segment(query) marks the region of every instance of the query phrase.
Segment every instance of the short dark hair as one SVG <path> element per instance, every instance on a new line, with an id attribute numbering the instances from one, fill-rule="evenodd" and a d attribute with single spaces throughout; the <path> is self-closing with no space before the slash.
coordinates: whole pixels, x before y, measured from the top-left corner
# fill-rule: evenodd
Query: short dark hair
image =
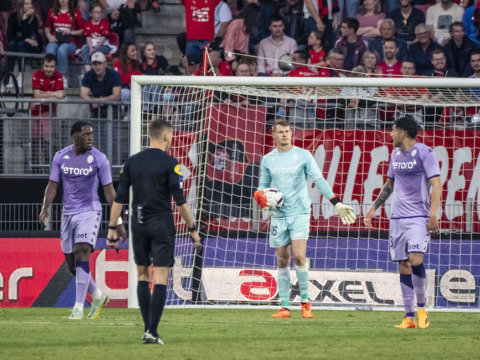
<path id="1" fill-rule="evenodd" d="M 451 23 L 449 27 L 449 33 L 452 34 L 453 32 L 453 28 L 456 27 L 461 27 L 463 31 L 464 29 L 465 31 L 465 25 L 464 23 L 459 21 L 454 21 L 456 22 Z"/>
<path id="2" fill-rule="evenodd" d="M 434 50 L 433 50 L 431 54 L 431 59 L 433 59 L 433 56 L 439 54 L 443 54 L 445 57 L 446 59 L 446 55 L 443 49 L 439 48 Z"/>
<path id="3" fill-rule="evenodd" d="M 301 50 L 297 50 L 293 52 L 295 53 L 293 54 L 297 54 L 301 60 L 304 60 L 307 64 L 309 57 L 306 51 Z"/>
<path id="4" fill-rule="evenodd" d="M 277 125 L 287 127 L 292 127 L 287 119 L 277 119 L 274 123 L 272 127 L 272 131 L 275 132 L 276 128 Z"/>
<path id="5" fill-rule="evenodd" d="M 388 38 L 390 39 L 385 39 L 384 42 L 384 44 L 388 42 L 394 42 L 396 46 L 397 47 L 398 47 L 398 43 L 397 43 L 396 39 L 392 38 Z"/>
<path id="6" fill-rule="evenodd" d="M 154 139 L 157 139 L 162 135 L 164 131 L 168 129 L 172 129 L 172 125 L 167 121 L 163 119 L 159 118 L 154 118 L 149 122 L 148 127 L 148 136 Z"/>
<path id="7" fill-rule="evenodd" d="M 395 121 L 395 127 L 404 130 L 411 139 L 415 139 L 418 133 L 419 129 L 419 127 L 413 117 L 409 116 L 405 116 L 400 118 Z"/>
<path id="8" fill-rule="evenodd" d="M 477 50 L 473 50 L 470 55 L 470 57 L 474 55 L 480 55 L 480 49 L 475 49 Z"/>
<path id="9" fill-rule="evenodd" d="M 354 29 L 354 33 L 356 33 L 358 31 L 359 27 L 359 21 L 355 18 L 348 18 L 343 21 L 343 23 L 345 23 L 349 29 Z"/>
<path id="10" fill-rule="evenodd" d="M 54 64 L 58 64 L 57 59 L 58 58 L 54 55 L 52 54 L 46 54 L 43 59 L 44 64 L 46 62 L 48 62 L 49 63 L 53 61 L 56 63 Z"/>
<path id="11" fill-rule="evenodd" d="M 274 22 L 276 22 L 281 21 L 285 26 L 284 18 L 279 15 L 275 15 L 271 16 L 269 24 L 270 25 Z"/>
<path id="12" fill-rule="evenodd" d="M 71 129 L 70 136 L 73 136 L 75 133 L 80 132 L 82 131 L 82 127 L 87 126 L 93 127 L 91 126 L 93 125 L 89 122 L 82 120 L 78 120 L 72 125 Z"/>

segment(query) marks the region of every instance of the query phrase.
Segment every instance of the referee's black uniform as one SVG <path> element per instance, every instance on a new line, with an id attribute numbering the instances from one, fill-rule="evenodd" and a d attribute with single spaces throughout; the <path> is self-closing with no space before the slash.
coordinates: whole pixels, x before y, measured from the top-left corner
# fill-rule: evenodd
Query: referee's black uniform
<path id="1" fill-rule="evenodd" d="M 137 265 L 144 266 L 150 266 L 153 258 L 154 267 L 171 267 L 174 263 L 175 228 L 171 202 L 172 195 L 178 207 L 186 203 L 183 193 L 183 178 L 178 161 L 162 150 L 155 148 L 148 148 L 130 157 L 123 167 L 119 184 L 116 194 L 115 202 L 128 205 L 129 199 L 129 189 L 131 185 L 133 194 L 131 224 L 134 252 L 134 259 Z"/>

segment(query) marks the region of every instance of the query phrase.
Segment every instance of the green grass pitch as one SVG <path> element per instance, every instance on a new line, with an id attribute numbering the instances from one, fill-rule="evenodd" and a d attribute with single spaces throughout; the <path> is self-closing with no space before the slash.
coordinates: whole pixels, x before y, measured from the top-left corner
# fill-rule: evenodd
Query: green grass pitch
<path id="1" fill-rule="evenodd" d="M 399 312 L 365 311 L 340 311 L 314 310 L 314 319 L 302 319 L 300 310 L 293 310 L 291 319 L 271 319 L 272 310 L 240 309 L 166 309 L 159 328 L 160 335 L 165 342 L 165 346 L 143 345 L 140 340 L 143 333 L 143 326 L 139 310 L 127 309 L 104 309 L 97 320 L 68 321 L 70 309 L 60 308 L 22 308 L 12 309 L 0 308 L 0 359 L 70 359 L 133 359 L 137 360 L 160 359 L 247 359 L 251 360 L 262 359 L 435 359 L 480 359 L 480 313 L 456 313 L 430 312 L 431 327 L 427 330 L 413 329 L 394 329 L 393 326 L 401 321 L 403 314 Z"/>

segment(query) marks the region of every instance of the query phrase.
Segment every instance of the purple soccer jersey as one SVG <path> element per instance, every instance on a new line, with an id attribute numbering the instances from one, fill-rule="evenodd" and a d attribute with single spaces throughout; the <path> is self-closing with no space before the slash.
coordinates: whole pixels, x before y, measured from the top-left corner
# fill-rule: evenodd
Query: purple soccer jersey
<path id="1" fill-rule="evenodd" d="M 113 182 L 112 180 L 109 162 L 105 155 L 95 148 L 79 155 L 75 154 L 72 144 L 56 153 L 52 163 L 52 168 L 50 178 L 52 182 L 63 183 L 63 214 L 68 215 L 84 211 L 101 210 L 101 204 L 98 195 L 98 186 L 99 180 L 103 187 Z"/>
<path id="2" fill-rule="evenodd" d="M 400 148 L 395 148 L 391 156 L 387 176 L 394 180 L 393 200 L 391 206 L 391 218 L 394 219 L 416 217 L 430 217 L 430 186 L 429 179 L 436 176 L 440 176 L 440 171 L 438 161 L 436 155 L 430 147 L 420 143 L 416 143 L 409 151 L 404 151 Z"/>

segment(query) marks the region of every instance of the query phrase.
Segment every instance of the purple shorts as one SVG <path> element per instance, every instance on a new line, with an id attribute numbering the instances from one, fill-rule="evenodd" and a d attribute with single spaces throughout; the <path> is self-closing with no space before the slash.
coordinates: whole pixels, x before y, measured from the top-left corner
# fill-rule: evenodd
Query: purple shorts
<path id="1" fill-rule="evenodd" d="M 70 254 L 74 252 L 74 245 L 78 243 L 85 243 L 91 245 L 94 250 L 99 230 L 102 211 L 85 211 L 79 213 L 68 215 L 62 215 L 61 228 L 61 240 L 62 252 L 65 254 Z"/>
<path id="2" fill-rule="evenodd" d="M 428 218 L 422 217 L 412 217 L 414 218 L 392 219 L 390 221 L 390 234 L 389 238 L 390 256 L 392 261 L 408 260 L 408 253 L 421 253 L 425 254 L 430 240 L 430 235 L 427 228 Z"/>

